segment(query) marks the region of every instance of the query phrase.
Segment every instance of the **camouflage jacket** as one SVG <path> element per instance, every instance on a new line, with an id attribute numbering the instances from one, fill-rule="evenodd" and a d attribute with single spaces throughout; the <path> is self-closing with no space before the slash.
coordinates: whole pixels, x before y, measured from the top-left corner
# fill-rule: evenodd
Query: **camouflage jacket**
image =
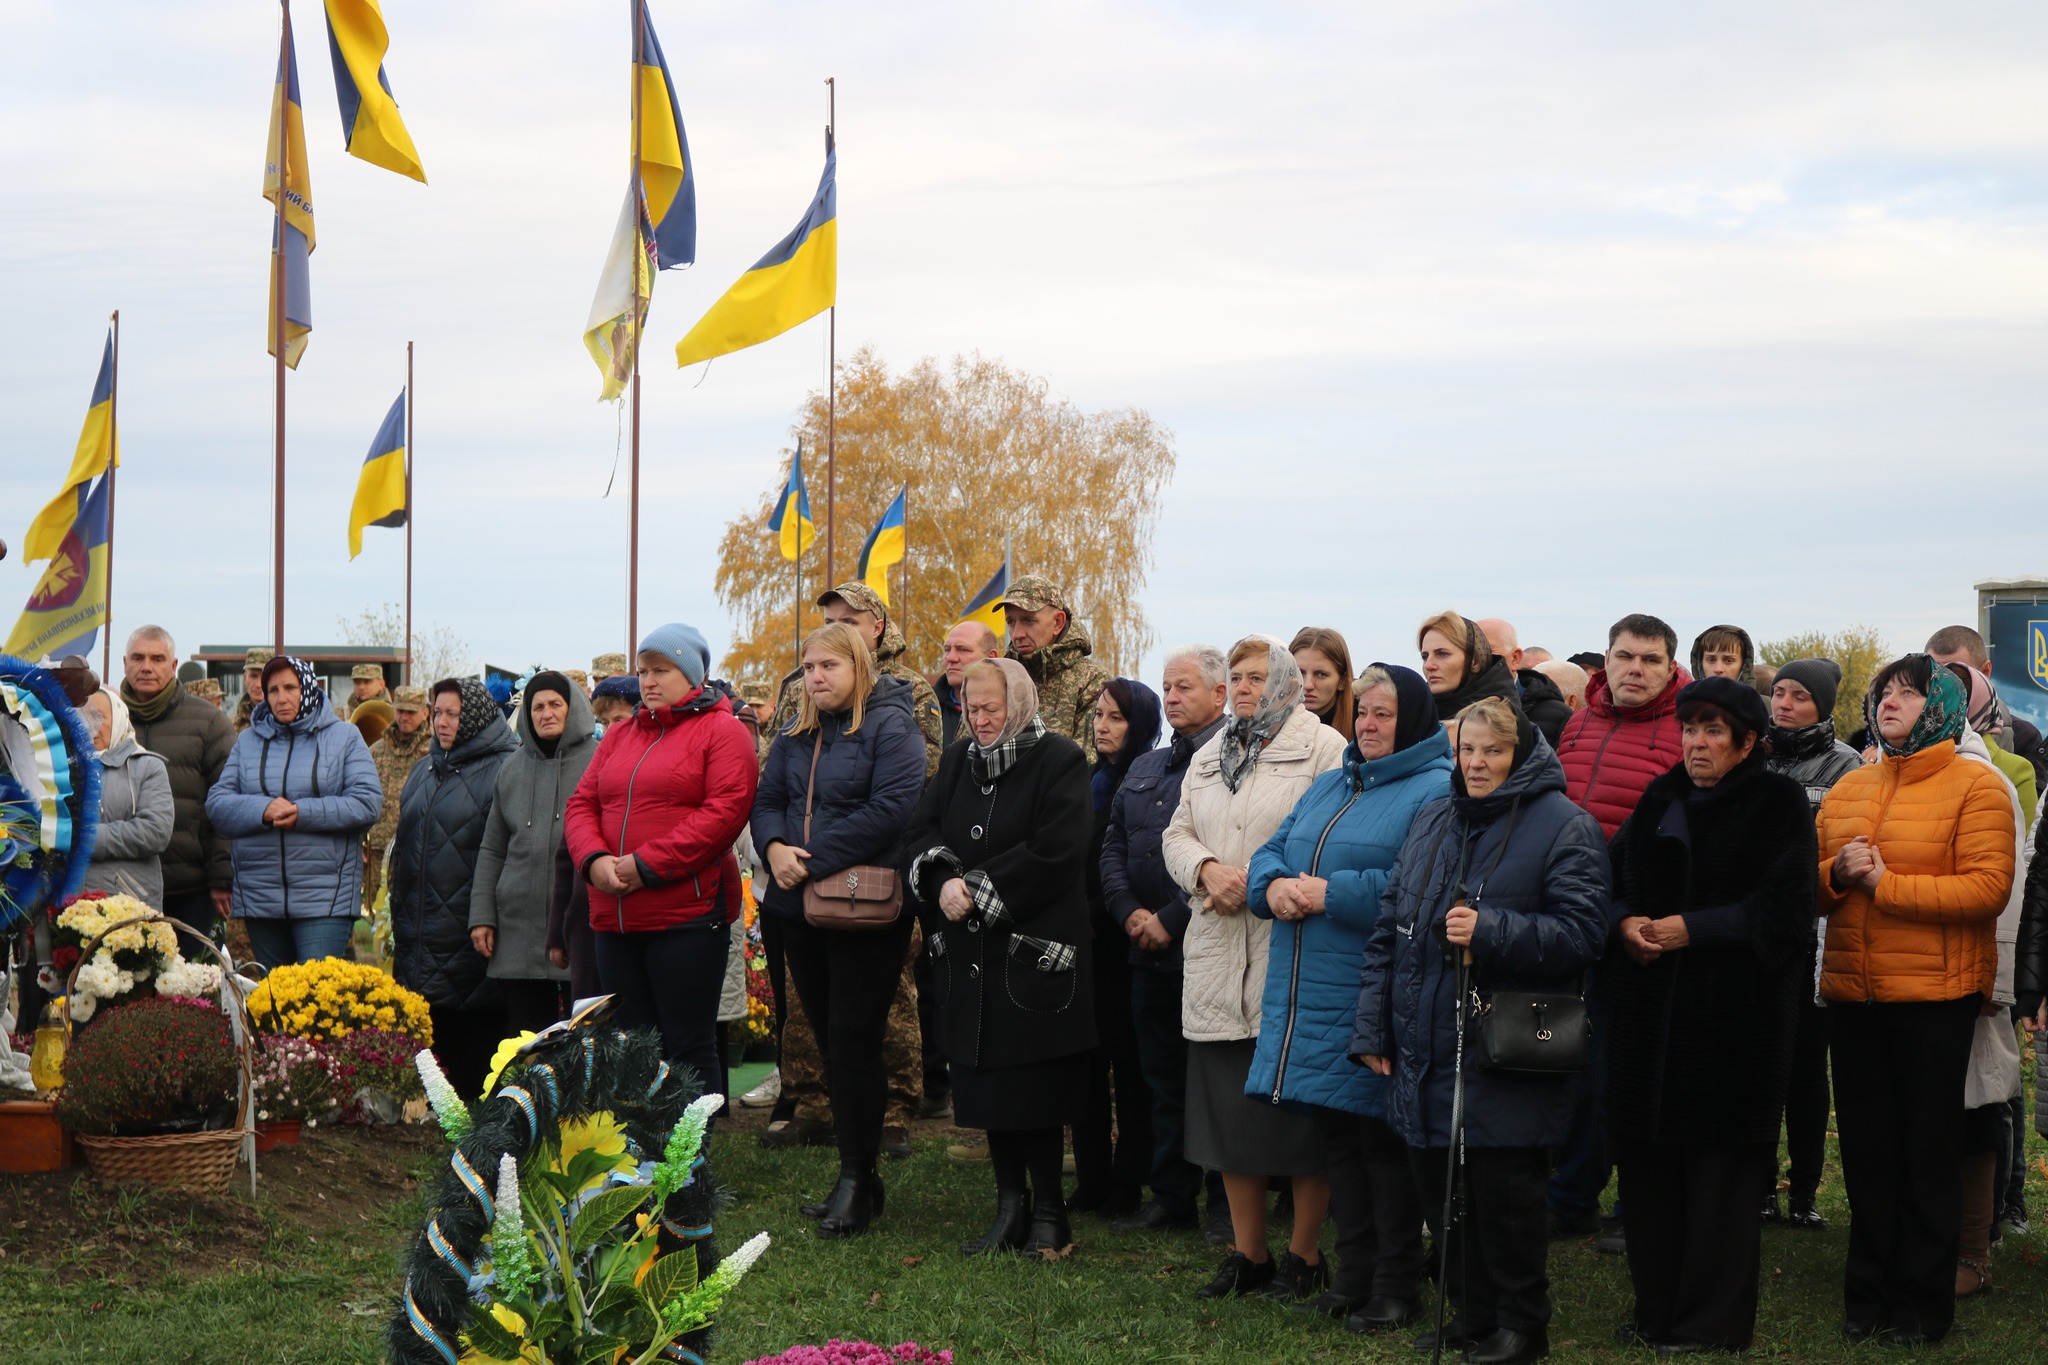
<path id="1" fill-rule="evenodd" d="M 1039 714 L 1050 731 L 1066 736 L 1080 746 L 1092 767 L 1094 761 L 1093 714 L 1096 701 L 1112 674 L 1090 657 L 1093 645 L 1079 621 L 1071 621 L 1058 640 L 1022 659 L 1011 649 L 1008 656 L 1021 662 L 1039 689 Z"/>
<path id="2" fill-rule="evenodd" d="M 237 702 L 231 717 L 234 731 L 237 735 L 250 727 L 255 699 L 254 694 L 245 692 Z"/>
<path id="3" fill-rule="evenodd" d="M 417 761 L 427 755 L 432 739 L 432 724 L 424 719 L 418 730 L 409 738 L 403 735 L 394 723 L 370 749 L 384 792 L 383 805 L 378 819 L 364 838 L 365 846 L 380 851 L 389 845 L 398 824 L 400 795 L 410 772 Z"/>
<path id="4" fill-rule="evenodd" d="M 894 622 L 889 621 L 876 652 L 877 671 L 882 675 L 898 678 L 912 685 L 912 709 L 926 746 L 926 781 L 935 775 L 942 750 L 942 718 L 936 694 L 929 680 L 901 660 L 907 649 L 907 642 Z M 767 752 L 774 738 L 784 733 L 797 714 L 802 690 L 802 672 L 800 668 L 786 675 L 781 684 L 773 716 L 760 744 L 760 762 L 765 767 Z"/>

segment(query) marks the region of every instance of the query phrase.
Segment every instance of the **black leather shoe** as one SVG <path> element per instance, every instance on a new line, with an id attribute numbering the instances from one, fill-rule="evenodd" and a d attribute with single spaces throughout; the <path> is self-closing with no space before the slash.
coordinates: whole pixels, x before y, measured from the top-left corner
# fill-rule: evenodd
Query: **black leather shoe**
<path id="1" fill-rule="evenodd" d="M 1492 1335 L 1491 1331 L 1476 1333 L 1463 1323 L 1462 1319 L 1454 1317 L 1443 1326 L 1441 1337 L 1444 1352 L 1462 1353 L 1476 1344 Z M 1412 1345 L 1417 1351 L 1428 1352 L 1436 1349 L 1439 1339 L 1439 1333 L 1433 1328 L 1412 1339 Z"/>
<path id="2" fill-rule="evenodd" d="M 1227 1247 L 1235 1242 L 1234 1227 L 1227 1206 L 1212 1204 L 1202 1235 L 1204 1242 L 1212 1246 Z"/>
<path id="3" fill-rule="evenodd" d="M 1056 1199 L 1049 1202 L 1039 1201 L 1034 1211 L 1022 1250 L 1026 1256 L 1042 1256 L 1048 1252 L 1057 1254 L 1071 1246 L 1074 1240 L 1068 1214 L 1063 1204 Z"/>
<path id="4" fill-rule="evenodd" d="M 882 1129 L 881 1154 L 891 1160 L 906 1160 L 913 1155 L 907 1128 L 890 1126 Z"/>
<path id="5" fill-rule="evenodd" d="M 1525 1365 L 1548 1355 L 1550 1349 L 1544 1332 L 1524 1333 L 1501 1328 L 1466 1351 L 1463 1358 L 1467 1365 Z"/>
<path id="6" fill-rule="evenodd" d="M 1271 1258 L 1263 1262 L 1253 1262 L 1241 1252 L 1233 1250 L 1225 1260 L 1217 1275 L 1208 1283 L 1196 1291 L 1197 1297 L 1208 1299 L 1254 1294 L 1274 1279 L 1275 1267 Z"/>
<path id="7" fill-rule="evenodd" d="M 1878 1333 L 1875 1339 L 1878 1345 L 1892 1347 L 1925 1347 L 1939 1340 L 1938 1336 L 1916 1328 L 1890 1327 Z"/>
<path id="8" fill-rule="evenodd" d="M 1620 1345 L 1630 1347 L 1653 1347 L 1658 1344 L 1641 1329 L 1635 1321 L 1621 1323 L 1614 1331 L 1614 1339 Z"/>
<path id="9" fill-rule="evenodd" d="M 1766 1223 L 1774 1223 L 1782 1220 L 1782 1213 L 1777 1196 L 1774 1192 L 1764 1202 L 1761 1213 L 1762 1221 Z"/>
<path id="10" fill-rule="evenodd" d="M 1372 1298 L 1347 1317 L 1345 1325 L 1350 1332 L 1365 1334 L 1393 1330 L 1411 1325 L 1421 1317 L 1422 1311 L 1420 1301 L 1388 1295 L 1379 1295 Z"/>
<path id="11" fill-rule="evenodd" d="M 826 1202 L 826 1207 L 817 1226 L 817 1233 L 820 1238 L 830 1240 L 855 1236 L 865 1232 L 877 1208 L 873 1193 L 881 1183 L 871 1173 L 843 1174 Z"/>
<path id="12" fill-rule="evenodd" d="M 1358 1296 L 1331 1288 L 1293 1305 L 1293 1311 L 1309 1316 L 1326 1316 L 1343 1320 L 1358 1310 L 1363 1302 Z"/>
<path id="13" fill-rule="evenodd" d="M 1823 1216 L 1819 1214 L 1813 1200 L 1793 1200 L 1790 1205 L 1786 1219 L 1787 1226 L 1793 1229 L 1807 1231 L 1818 1231 L 1825 1230 L 1827 1223 Z"/>
<path id="14" fill-rule="evenodd" d="M 1031 1221 L 1031 1200 L 1026 1191 L 999 1191 L 996 1216 L 987 1233 L 978 1241 L 962 1244 L 962 1255 L 982 1255 L 1005 1251 L 1016 1251 L 1024 1246 Z"/>
<path id="15" fill-rule="evenodd" d="M 1885 1330 L 1882 1324 L 1868 1321 L 1851 1320 L 1844 1323 L 1840 1329 L 1841 1336 L 1849 1343 L 1859 1343 L 1871 1340 Z"/>
<path id="16" fill-rule="evenodd" d="M 1330 1284 L 1328 1261 L 1320 1259 L 1313 1266 L 1290 1250 L 1278 1257 L 1272 1278 L 1260 1292 L 1263 1297 L 1279 1302 L 1293 1302 L 1312 1298 Z"/>
<path id="17" fill-rule="evenodd" d="M 1130 1217 L 1111 1222 L 1111 1231 L 1120 1233 L 1174 1230 L 1192 1230 L 1198 1226 L 1198 1221 L 1192 1213 L 1184 1216 L 1176 1215 L 1155 1201 L 1146 1204 Z"/>
<path id="18" fill-rule="evenodd" d="M 798 1118 L 790 1120 L 779 1129 L 772 1125 L 759 1135 L 759 1144 L 766 1149 L 788 1149 L 800 1147 L 824 1145 L 832 1140 L 833 1130 L 830 1124 L 815 1119 Z"/>
<path id="19" fill-rule="evenodd" d="M 866 1177 L 869 1183 L 868 1192 L 874 1215 L 879 1216 L 884 1212 L 885 1200 L 885 1190 L 878 1173 L 871 1170 Z M 830 1195 L 826 1199 L 800 1204 L 800 1213 L 808 1219 L 817 1220 L 826 1216 L 830 1206 Z"/>

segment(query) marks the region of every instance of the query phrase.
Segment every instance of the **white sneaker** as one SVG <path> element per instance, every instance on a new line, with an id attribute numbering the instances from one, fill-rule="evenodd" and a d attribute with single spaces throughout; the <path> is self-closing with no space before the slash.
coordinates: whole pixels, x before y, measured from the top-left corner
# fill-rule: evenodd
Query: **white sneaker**
<path id="1" fill-rule="evenodd" d="M 739 1097 L 739 1105 L 751 1108 L 771 1107 L 778 1102 L 781 1092 L 779 1069 L 770 1072 L 759 1085 Z"/>

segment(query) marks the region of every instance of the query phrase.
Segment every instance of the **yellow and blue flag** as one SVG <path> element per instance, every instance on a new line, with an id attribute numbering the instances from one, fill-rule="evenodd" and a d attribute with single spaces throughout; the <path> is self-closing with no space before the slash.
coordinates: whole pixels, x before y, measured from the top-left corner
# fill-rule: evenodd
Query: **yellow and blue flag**
<path id="1" fill-rule="evenodd" d="M 696 242 L 696 186 L 675 86 L 644 6 L 634 55 L 633 142 L 638 154 L 585 329 L 585 345 L 604 376 L 601 401 L 617 399 L 631 375 L 656 271 L 693 264 Z"/>
<path id="2" fill-rule="evenodd" d="M 773 338 L 834 305 L 836 298 L 836 153 L 829 140 L 826 165 L 814 199 L 798 225 L 715 302 L 676 347 L 679 367 L 749 347 Z"/>
<path id="3" fill-rule="evenodd" d="M 390 42 L 378 0 L 324 0 L 328 34 L 347 152 L 359 158 L 425 184 L 426 180 L 420 158 L 401 117 L 382 63 Z"/>
<path id="4" fill-rule="evenodd" d="M 377 432 L 361 470 L 349 517 L 350 560 L 361 554 L 363 529 L 367 526 L 404 527 L 410 510 L 407 505 L 406 393 L 403 389 Z"/>
<path id="5" fill-rule="evenodd" d="M 287 11 L 270 122 L 268 155 L 263 195 L 274 206 L 283 201 L 282 241 L 274 224 L 270 306 L 267 312 L 268 354 L 277 355 L 277 291 L 281 275 L 285 290 L 285 362 L 295 370 L 306 346 L 311 328 L 309 256 L 317 244 L 294 40 Z M 282 272 L 276 267 L 281 253 Z"/>
<path id="6" fill-rule="evenodd" d="M 816 534 L 801 468 L 801 447 L 800 443 L 792 461 L 790 476 L 768 524 L 768 529 L 778 534 L 781 555 L 785 560 L 795 561 L 815 542 Z"/>
<path id="7" fill-rule="evenodd" d="M 84 423 L 71 466 L 59 494 L 32 520 L 24 539 L 24 560 L 31 563 L 54 557 L 70 531 L 78 511 L 78 494 L 93 480 L 118 464 L 118 442 L 113 413 L 113 343 L 110 331 Z"/>
<path id="8" fill-rule="evenodd" d="M 860 553 L 856 576 L 876 592 L 884 606 L 890 605 L 887 569 L 905 559 L 906 547 L 907 483 L 871 531 Z"/>
<path id="9" fill-rule="evenodd" d="M 31 595 L 4 648 L 5 653 L 31 660 L 59 654 L 89 654 L 107 613 L 108 525 L 108 479 L 104 474 L 88 487 L 77 488 L 72 497 L 73 519 Z"/>
<path id="10" fill-rule="evenodd" d="M 975 621 L 984 625 L 1000 636 L 1006 632 L 1006 620 L 1003 610 L 1003 600 L 1008 591 L 1010 579 L 1010 567 L 1007 557 L 991 578 L 962 610 L 957 625 Z"/>

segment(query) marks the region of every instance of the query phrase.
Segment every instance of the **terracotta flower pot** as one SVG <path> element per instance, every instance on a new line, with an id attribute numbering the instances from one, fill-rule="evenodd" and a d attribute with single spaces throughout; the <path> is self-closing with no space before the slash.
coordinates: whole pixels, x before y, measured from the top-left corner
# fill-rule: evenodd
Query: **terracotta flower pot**
<path id="1" fill-rule="evenodd" d="M 303 1120 L 259 1120 L 255 1126 L 255 1148 L 258 1153 L 267 1152 L 284 1145 L 297 1145 L 301 1140 Z"/>
<path id="2" fill-rule="evenodd" d="M 12 1101 L 0 1103 L 0 1172 L 19 1174 L 61 1170 L 77 1163 L 77 1153 L 70 1133 L 61 1126 L 54 1114 L 54 1103 L 46 1101 Z"/>

